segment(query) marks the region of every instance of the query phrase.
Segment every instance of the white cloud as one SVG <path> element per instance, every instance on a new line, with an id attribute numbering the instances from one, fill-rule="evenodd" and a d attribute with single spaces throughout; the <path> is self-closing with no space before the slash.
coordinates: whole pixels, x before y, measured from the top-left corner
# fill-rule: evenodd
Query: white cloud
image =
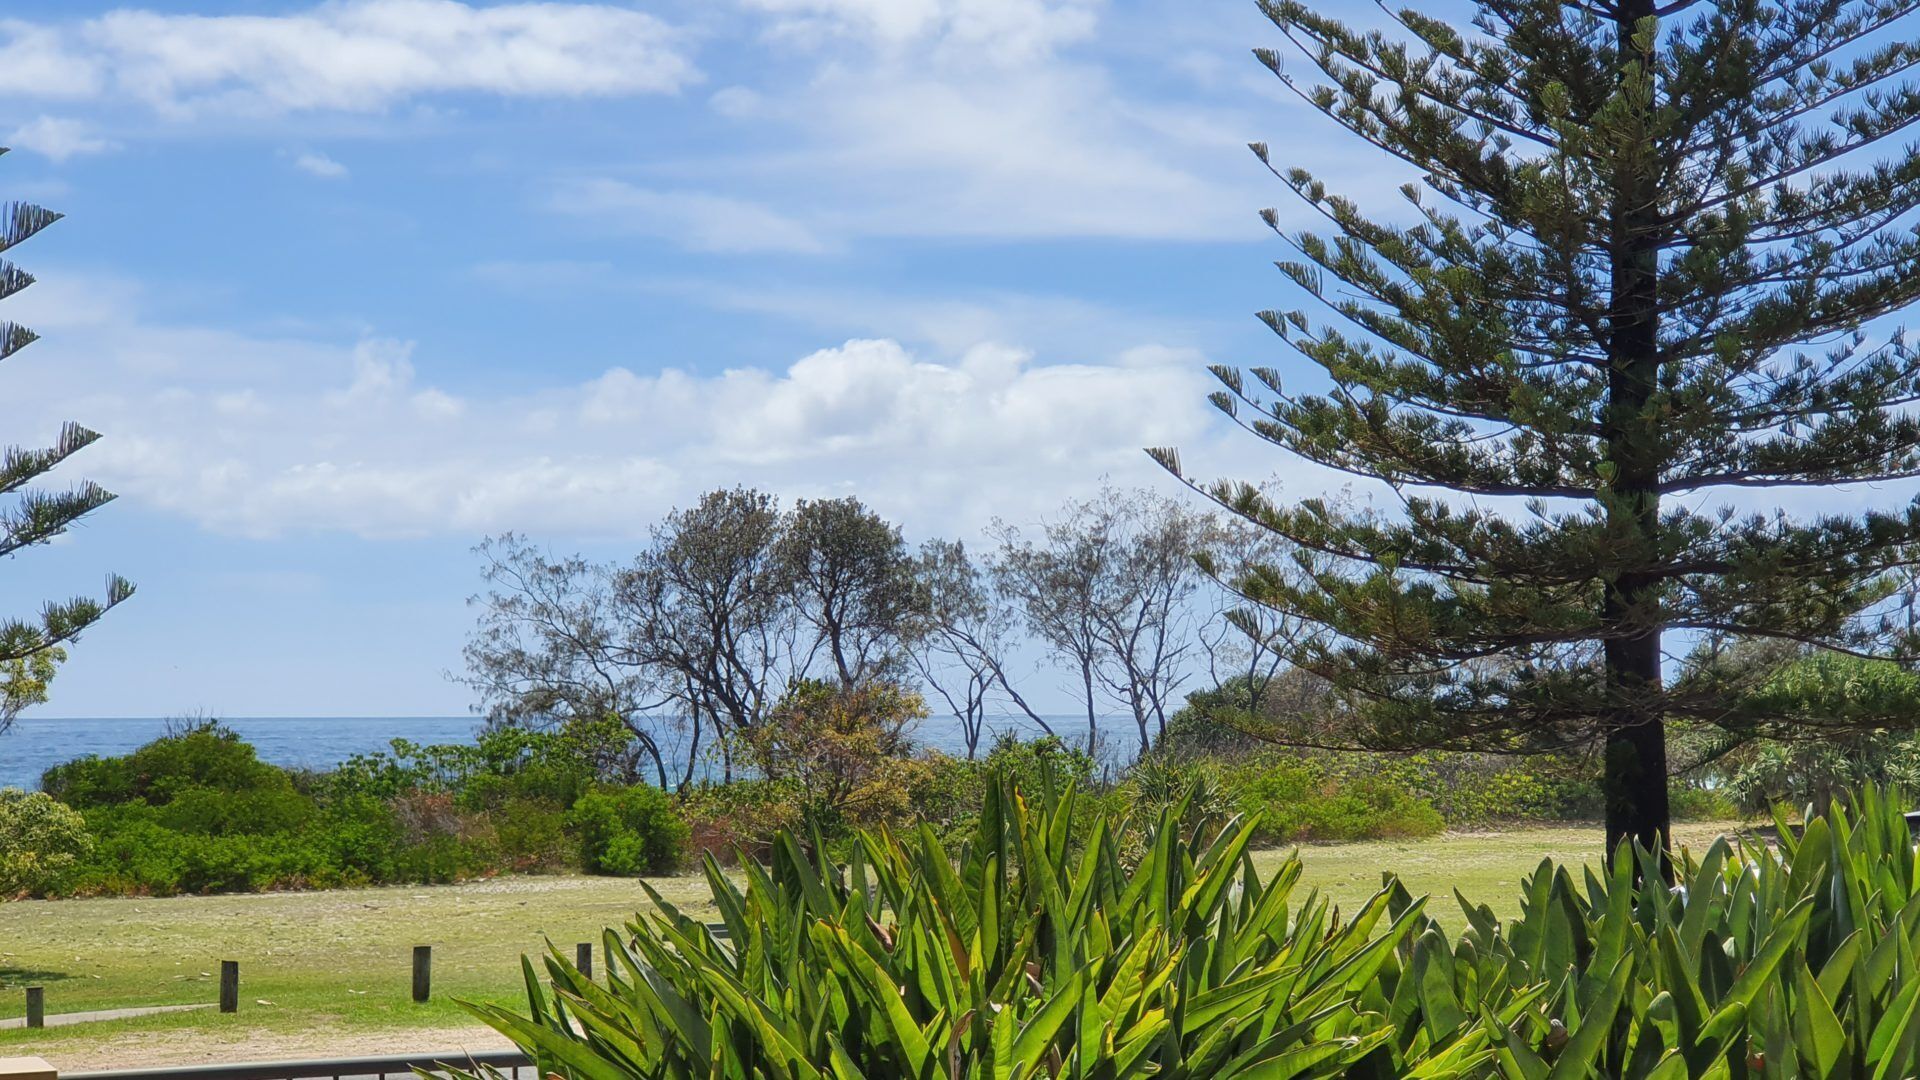
<path id="1" fill-rule="evenodd" d="M 177 116 L 211 110 L 261 115 L 310 110 L 378 111 L 419 95 L 468 92 L 527 97 L 617 96 L 675 92 L 699 77 L 674 30 L 653 15 L 608 3 L 515 3 L 480 5 L 453 0 L 331 0 L 300 12 L 278 15 L 181 15 L 126 8 L 75 24 L 37 24 L 16 20 L 0 21 L 0 90 L 33 97 L 123 97 Z"/>
<path id="2" fill-rule="evenodd" d="M 462 415 L 465 407 L 461 400 L 437 388 L 414 389 L 415 371 L 412 360 L 415 344 L 387 339 L 367 339 L 356 344 L 351 351 L 352 378 L 344 389 L 328 392 L 323 399 L 334 410 L 361 412 L 368 410 L 385 410 L 398 403 L 403 403 L 417 416 L 430 419 L 448 419 Z"/>
<path id="3" fill-rule="evenodd" d="M 809 128 L 817 144 L 817 169 L 847 178 L 831 213 L 861 233 L 886 236 L 1110 236 L 1153 239 L 1258 238 L 1254 177 L 1242 144 L 1201 111 L 1171 118 L 1131 106 L 1103 69 L 1057 64 L 982 78 L 931 77 L 919 72 L 838 71 L 818 82 L 813 99 L 796 104 L 789 121 Z"/>
<path id="4" fill-rule="evenodd" d="M 293 158 L 294 167 L 313 176 L 324 179 L 345 179 L 349 174 L 349 169 L 343 164 L 323 153 L 314 151 L 301 152 Z"/>
<path id="5" fill-rule="evenodd" d="M 470 272 L 477 281 L 517 297 L 535 288 L 572 298 L 590 294 L 641 294 L 685 300 L 714 310 L 770 316 L 829 337 L 887 337 L 932 347 L 941 354 L 957 355 L 983 341 L 1017 341 L 1040 354 L 1119 361 L 1142 341 L 1177 341 L 1209 347 L 1227 346 L 1246 319 L 1241 313 L 1176 313 L 1149 302 L 1118 306 L 1069 295 L 998 289 L 980 290 L 949 286 L 924 296 L 903 284 L 890 288 L 813 284 L 789 274 L 737 272 L 722 278 L 702 278 L 679 272 L 670 276 L 635 274 L 609 261 L 497 260 L 475 265 Z"/>
<path id="6" fill-rule="evenodd" d="M 656 191 L 604 177 L 564 182 L 553 194 L 549 206 L 560 213 L 593 219 L 596 225 L 636 234 L 667 239 L 691 250 L 722 253 L 782 252 L 818 253 L 828 246 L 804 224 L 766 206 L 746 200 L 696 191 Z"/>
<path id="7" fill-rule="evenodd" d="M 1267 129 L 1231 98 L 1182 93 L 1183 76 L 1147 67 L 1141 57 L 1158 48 L 1150 30 L 1119 20 L 1107 25 L 1103 0 L 735 0 L 756 17 L 786 63 L 767 66 L 764 80 L 718 92 L 711 106 L 755 153 L 708 164 L 714 190 L 734 198 L 765 203 L 776 192 L 783 212 L 829 243 L 860 237 L 1259 239 L 1262 233 L 1253 212 L 1272 194 L 1244 145 Z"/>
<path id="8" fill-rule="evenodd" d="M 69 282 L 70 289 L 32 289 L 17 302 L 19 317 L 52 334 L 15 362 L 0 419 L 25 437 L 71 414 L 108 434 L 76 467 L 135 501 L 221 531 L 250 535 L 336 529 L 367 536 L 453 534 L 521 527 L 550 535 L 638 535 L 666 509 L 714 486 L 747 482 L 790 496 L 855 493 L 919 530 L 970 530 L 995 515 L 1030 520 L 1109 474 L 1128 480 L 1157 476 L 1139 447 L 1165 443 L 1202 450 L 1218 436 L 1197 356 L 1178 350 L 1143 350 L 1119 364 L 1045 364 L 1021 349 L 982 343 L 948 359 L 919 355 L 891 340 L 862 338 L 799 358 L 784 368 L 745 368 L 714 373 L 616 366 L 585 382 L 509 396 L 457 396 L 421 382 L 419 351 L 405 343 L 369 339 L 351 346 L 257 338 L 155 323 L 83 296 L 129 296 L 95 282 Z"/>
<path id="9" fill-rule="evenodd" d="M 106 80 L 98 57 L 80 51 L 77 43 L 59 29 L 15 19 L 0 19 L 0 91 L 18 97 L 78 99 L 91 97 L 99 93 Z"/>
<path id="10" fill-rule="evenodd" d="M 828 36 L 848 36 L 866 39 L 890 48 L 927 44 L 964 49 L 1004 61 L 1043 53 L 1065 43 L 1084 39 L 1092 34 L 1101 0 L 745 0 L 748 6 L 774 15 L 773 34 L 805 40 Z"/>
<path id="11" fill-rule="evenodd" d="M 43 115 L 17 128 L 5 139 L 10 147 L 38 153 L 58 163 L 77 156 L 107 152 L 118 148 L 118 143 L 94 134 L 87 123 L 79 120 Z"/>
<path id="12" fill-rule="evenodd" d="M 733 118 L 739 118 L 753 115 L 761 109 L 763 102 L 760 94 L 746 87 L 736 85 L 722 88 L 711 95 L 709 105 L 720 115 Z"/>

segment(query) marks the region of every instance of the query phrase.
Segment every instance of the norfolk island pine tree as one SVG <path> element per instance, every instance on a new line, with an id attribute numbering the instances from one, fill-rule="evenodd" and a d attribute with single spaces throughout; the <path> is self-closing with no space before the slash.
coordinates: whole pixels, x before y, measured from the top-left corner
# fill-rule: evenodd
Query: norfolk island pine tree
<path id="1" fill-rule="evenodd" d="M 1581 745 L 1601 748 L 1608 851 L 1627 838 L 1663 850 L 1669 841 L 1667 730 L 1672 721 L 1720 727 L 1737 739 L 1768 732 L 1744 684 L 1662 678 L 1669 650 L 1706 635 L 1791 641 L 1807 648 L 1912 662 L 1920 646 L 1889 609 L 1920 538 L 1920 508 L 1893 506 L 1814 516 L 1733 508 L 1782 489 L 1892 481 L 1920 475 L 1920 353 L 1880 327 L 1920 297 L 1920 158 L 1898 140 L 1920 116 L 1913 0 L 1595 0 L 1486 0 L 1467 31 L 1412 11 L 1388 11 L 1392 32 L 1357 31 L 1298 2 L 1260 4 L 1292 49 L 1255 54 L 1316 111 L 1423 176 L 1392 223 L 1252 147 L 1302 203 L 1315 228 L 1291 231 L 1274 210 L 1262 215 L 1294 250 L 1279 268 L 1308 295 L 1310 308 L 1261 316 L 1293 352 L 1322 368 L 1332 388 L 1300 394 L 1271 369 L 1216 368 L 1215 405 L 1248 431 L 1311 462 L 1387 484 L 1400 498 L 1392 513 L 1359 513 L 1323 498 L 1285 504 L 1235 480 L 1195 483 L 1223 506 L 1291 541 L 1297 566 L 1260 568 L 1227 582 L 1250 602 L 1285 609 L 1311 629 L 1282 647 L 1291 663 L 1328 679 L 1349 714 L 1341 747 L 1548 752 Z M 1885 700 L 1792 718 L 1796 736 L 1829 725 L 1911 726 L 1920 702 Z M 1152 451 L 1178 476 L 1177 453 Z"/>
<path id="2" fill-rule="evenodd" d="M 0 450 L 0 493 L 11 500 L 0 511 L 0 555 L 12 556 L 23 549 L 48 542 L 113 499 L 114 495 L 92 481 L 80 481 L 61 491 L 32 486 L 65 461 L 99 439 L 99 434 L 75 423 L 65 423 L 51 446 L 40 448 L 7 447 Z M 0 619 L 0 732 L 4 732 L 23 709 L 44 699 L 45 683 L 62 648 L 134 592 L 131 582 L 110 574 L 102 598 L 82 597 L 46 603 L 36 617 Z M 0 256 L 60 219 L 60 215 L 29 203 L 13 202 L 0 207 Z M 38 340 L 34 331 L 0 318 L 0 361 Z M 36 280 L 4 257 L 0 257 L 0 300 L 14 296 Z"/>

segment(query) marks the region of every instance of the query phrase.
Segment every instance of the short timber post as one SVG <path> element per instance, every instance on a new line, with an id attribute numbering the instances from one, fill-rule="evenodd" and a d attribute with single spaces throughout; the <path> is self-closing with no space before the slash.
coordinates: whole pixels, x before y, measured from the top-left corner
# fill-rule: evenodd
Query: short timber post
<path id="1" fill-rule="evenodd" d="M 234 960 L 223 960 L 220 964 L 219 1001 L 219 1011 L 223 1013 L 237 1013 L 239 1001 L 239 963 Z"/>
<path id="2" fill-rule="evenodd" d="M 43 1028 L 45 1024 L 44 1003 L 44 986 L 28 986 L 25 991 L 26 1007 L 25 1026 L 29 1028 Z"/>
<path id="3" fill-rule="evenodd" d="M 429 1000 L 431 979 L 431 945 L 416 945 L 413 950 L 412 977 L 412 1001 L 417 1002 L 425 1002 Z"/>
<path id="4" fill-rule="evenodd" d="M 580 973 L 587 978 L 591 979 L 593 974 L 593 946 L 589 941 L 576 944 L 576 966 Z"/>

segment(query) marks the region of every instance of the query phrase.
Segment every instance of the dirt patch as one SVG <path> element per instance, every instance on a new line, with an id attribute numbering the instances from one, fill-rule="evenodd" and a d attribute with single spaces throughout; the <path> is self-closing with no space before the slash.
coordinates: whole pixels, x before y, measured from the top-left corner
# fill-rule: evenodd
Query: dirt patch
<path id="1" fill-rule="evenodd" d="M 63 1045 L 47 1057 L 62 1073 L 121 1068 L 140 1068 L 203 1064 L 445 1052 L 450 1061 L 466 1053 L 513 1049 L 513 1044 L 494 1030 L 483 1026 L 343 1032 L 326 1031 L 226 1033 L 187 1030 L 175 1031 L 122 1032 L 84 1045 Z"/>

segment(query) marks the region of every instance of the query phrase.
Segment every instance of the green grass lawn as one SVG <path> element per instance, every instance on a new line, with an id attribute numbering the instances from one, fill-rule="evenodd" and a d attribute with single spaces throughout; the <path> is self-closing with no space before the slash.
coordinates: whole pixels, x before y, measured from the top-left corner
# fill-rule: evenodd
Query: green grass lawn
<path id="1" fill-rule="evenodd" d="M 644 906 L 647 898 L 632 880 L 577 877 L 522 877 L 461 885 L 165 899 L 81 900 L 0 904 L 0 1018 L 24 1013 L 23 986 L 44 985 L 49 1013 L 216 1000 L 219 960 L 241 963 L 241 1012 L 228 1017 L 209 1010 L 40 1030 L 0 1030 L 0 1056 L 30 1052 L 68 1069 L 204 1060 L 334 1056 L 472 1045 L 471 1022 L 452 999 L 519 1001 L 519 955 L 540 950 L 548 937 L 568 951 Z M 1462 922 L 1452 889 L 1511 914 L 1518 883 L 1544 856 L 1571 864 L 1598 858 L 1598 828 L 1552 828 L 1304 848 L 1305 883 L 1333 896 L 1348 912 L 1378 888 L 1382 869 L 1397 871 L 1413 892 L 1433 894 L 1432 914 L 1452 927 Z M 665 897 L 695 917 L 712 915 L 701 878 L 683 877 L 654 882 Z M 434 999 L 423 1006 L 409 1000 L 411 951 L 416 943 L 434 946 Z M 1699 845 L 1723 829 L 1705 824 L 1680 829 L 1681 842 Z M 1267 869 L 1285 856 L 1276 850 L 1256 856 Z"/>
<path id="2" fill-rule="evenodd" d="M 1466 922 L 1452 894 L 1455 889 L 1476 903 L 1486 903 L 1502 917 L 1518 914 L 1519 883 L 1546 858 L 1570 867 L 1601 861 L 1603 838 L 1598 826 L 1531 828 L 1499 832 L 1451 834 L 1436 838 L 1303 847 L 1300 852 L 1304 867 L 1302 883 L 1334 898 L 1348 913 L 1380 888 L 1382 870 L 1394 870 L 1413 894 L 1431 896 L 1427 912 L 1452 931 Z M 1714 838 L 1740 828 L 1736 822 L 1676 825 L 1676 844 L 1700 850 Z M 1257 853 L 1254 860 L 1265 870 L 1287 856 L 1285 850 Z"/>

